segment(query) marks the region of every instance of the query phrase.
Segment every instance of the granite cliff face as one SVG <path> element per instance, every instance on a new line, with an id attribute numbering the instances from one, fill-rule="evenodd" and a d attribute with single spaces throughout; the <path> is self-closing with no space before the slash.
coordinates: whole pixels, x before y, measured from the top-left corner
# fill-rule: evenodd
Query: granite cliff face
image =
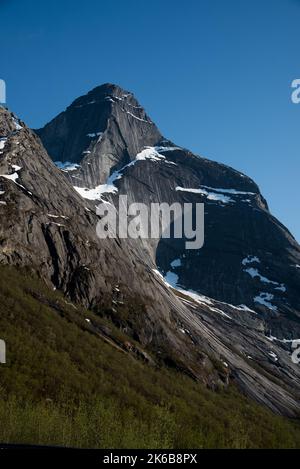
<path id="1" fill-rule="evenodd" d="M 66 164 L 71 163 L 79 165 L 78 170 L 69 175 L 75 186 L 84 187 L 94 187 L 106 181 L 112 168 L 120 169 L 134 159 L 141 148 L 148 145 L 154 145 L 162 138 L 156 126 L 150 119 L 131 93 L 126 92 L 117 86 L 108 84 L 94 89 L 86 95 L 77 99 L 62 113 L 42 129 L 37 131 L 53 160 Z"/>
<path id="2" fill-rule="evenodd" d="M 78 99 L 54 120 L 36 132 L 40 138 L 6 110 L 0 110 L 0 142 L 1 238 L 0 262 L 32 269 L 71 299 L 97 311 L 104 311 L 121 328 L 140 342 L 144 350 L 151 352 L 158 364 L 164 363 L 181 369 L 212 387 L 225 386 L 234 381 L 243 392 L 277 412 L 292 416 L 299 414 L 300 370 L 291 360 L 291 340 L 300 338 L 299 299 L 300 273 L 300 248 L 292 236 L 270 213 L 266 202 L 253 181 L 234 169 L 199 157 L 165 139 L 131 94 L 114 85 L 103 85 Z M 185 249 L 184 240 L 172 239 L 128 240 L 119 238 L 99 240 L 96 234 L 97 217 L 96 206 L 106 201 L 118 206 L 119 195 L 127 195 L 128 202 L 161 203 L 203 202 L 205 206 L 205 245 L 198 251 Z"/>
<path id="3" fill-rule="evenodd" d="M 127 195 L 130 202 L 163 203 L 205 202 L 205 246 L 197 252 L 185 250 L 184 244 L 174 240 L 147 243 L 152 258 L 163 274 L 173 273 L 173 278 L 180 287 L 235 305 L 244 304 L 258 312 L 264 319 L 267 330 L 280 339 L 300 338 L 300 297 L 300 247 L 284 226 L 270 214 L 267 204 L 255 183 L 245 175 L 224 165 L 201 158 L 163 138 L 158 130 L 132 95 L 113 85 L 102 85 L 76 101 L 64 112 L 38 132 L 53 161 L 67 161 L 80 167 L 64 172 L 75 187 L 90 189 L 78 191 L 86 198 L 112 200 L 116 203 L 119 195 Z"/>

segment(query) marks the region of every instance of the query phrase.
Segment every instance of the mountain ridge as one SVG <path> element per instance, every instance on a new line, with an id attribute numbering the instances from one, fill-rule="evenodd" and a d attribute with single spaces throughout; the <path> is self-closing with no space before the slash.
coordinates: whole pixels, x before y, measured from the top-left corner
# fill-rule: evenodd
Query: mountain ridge
<path id="1" fill-rule="evenodd" d="M 24 126 L 12 135 L 0 135 L 6 140 L 0 160 L 0 173 L 7 175 L 17 166 L 15 182 L 2 177 L 4 203 L 0 207 L 4 215 L 10 210 L 13 216 L 1 228 L 0 263 L 30 267 L 70 299 L 103 314 L 103 307 L 112 321 L 134 338 L 163 363 L 173 366 L 214 388 L 234 382 L 243 392 L 277 412 L 292 416 L 299 415 L 298 395 L 300 391 L 299 368 L 291 362 L 289 341 L 300 337 L 298 288 L 300 279 L 296 267 L 291 268 L 287 263 L 300 264 L 299 246 L 270 214 L 267 205 L 254 182 L 240 173 L 223 165 L 198 157 L 166 140 L 141 117 L 145 111 L 139 110 L 139 120 L 123 110 L 124 103 L 115 98 L 114 103 L 109 101 L 93 112 L 93 104 L 76 108 L 76 119 L 70 107 L 44 129 L 37 132 L 53 160 L 65 155 L 72 165 L 81 154 L 80 168 L 57 169 L 50 160 L 39 139 Z M 184 251 L 183 240 L 98 240 L 96 234 L 97 216 L 95 206 L 105 200 L 116 205 L 119 195 L 127 195 L 129 202 L 206 203 L 206 245 L 197 254 Z M 0 129 L 14 128 L 13 115 L 0 111 Z M 115 190 L 107 192 L 107 179 L 123 168 L 122 174 L 113 183 Z M 100 121 L 110 122 L 99 143 L 98 128 L 91 127 Z M 77 189 L 94 190 L 97 185 L 102 187 L 93 200 Z M 67 143 L 69 154 L 59 140 L 71 139 L 78 133 L 80 152 L 72 140 Z M 125 309 L 135 295 L 136 307 Z M 107 118 L 108 110 L 113 113 L 111 121 Z M 170 272 L 176 281 L 169 284 Z M 86 139 L 88 130 L 94 135 Z M 51 156 L 51 148 L 59 152 Z M 79 97 L 75 104 L 83 105 Z M 136 103 L 131 96 L 129 104 Z"/>

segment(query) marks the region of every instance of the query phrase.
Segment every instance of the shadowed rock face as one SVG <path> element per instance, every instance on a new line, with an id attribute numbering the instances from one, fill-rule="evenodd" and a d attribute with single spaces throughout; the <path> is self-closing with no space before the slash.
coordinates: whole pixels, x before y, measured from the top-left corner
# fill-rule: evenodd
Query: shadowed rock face
<path id="1" fill-rule="evenodd" d="M 0 129 L 5 140 L 0 156 L 1 211 L 0 262 L 23 266 L 29 266 L 75 301 L 100 311 L 110 301 L 108 315 L 161 361 L 172 364 L 213 387 L 235 382 L 244 392 L 277 412 L 295 416 L 299 411 L 300 375 L 298 366 L 291 362 L 289 340 L 300 338 L 299 312 L 300 254 L 299 246 L 287 230 L 271 215 L 258 187 L 251 179 L 229 167 L 201 158 L 163 138 L 158 130 L 131 94 L 114 85 L 102 85 L 76 101 L 64 112 L 37 132 L 42 141 L 21 122 L 17 126 L 10 112 L 0 109 Z M 104 200 L 117 205 L 119 195 L 128 195 L 128 202 L 145 202 L 149 207 L 152 202 L 203 202 L 205 206 L 205 246 L 199 251 L 186 251 L 182 240 L 99 240 L 96 235 L 97 216 L 94 207 Z M 169 287 L 154 270 L 158 268 L 163 274 L 172 273 L 175 289 Z M 61 171 L 49 159 L 47 151 L 53 160 L 69 164 Z M 136 304 L 124 319 L 122 306 Z M 16 173 L 18 178 L 4 177 Z"/>

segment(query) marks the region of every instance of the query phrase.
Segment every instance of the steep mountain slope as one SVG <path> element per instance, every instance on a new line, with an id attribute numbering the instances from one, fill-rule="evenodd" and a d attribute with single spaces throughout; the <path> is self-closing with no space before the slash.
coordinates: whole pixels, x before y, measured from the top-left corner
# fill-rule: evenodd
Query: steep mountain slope
<path id="1" fill-rule="evenodd" d="M 200 158 L 164 139 L 144 111 L 131 94 L 114 85 L 102 85 L 77 100 L 64 112 L 38 132 L 51 157 L 56 160 L 80 164 L 78 169 L 66 167 L 65 172 L 83 197 L 100 201 L 104 197 L 117 203 L 119 195 L 126 194 L 130 202 L 145 202 L 149 207 L 152 202 L 205 203 L 205 246 L 197 252 L 186 250 L 178 240 L 161 240 L 158 244 L 153 240 L 146 242 L 153 260 L 164 274 L 171 272 L 174 280 L 179 286 L 234 305 L 244 304 L 261 314 L 269 332 L 280 339 L 300 338 L 300 323 L 299 319 L 300 303 L 300 248 L 287 229 L 270 214 L 267 204 L 255 183 L 243 174 L 224 165 Z M 73 144 L 73 133 L 80 136 L 81 161 L 78 154 L 63 149 Z M 82 136 L 82 127 L 77 125 L 76 119 L 90 130 L 88 143 L 86 135 Z M 90 115 L 97 115 L 98 127 L 94 118 L 90 121 Z M 61 138 L 62 126 L 66 130 Z M 105 163 L 105 171 L 100 169 Z"/>
<path id="2" fill-rule="evenodd" d="M 294 416 L 299 414 L 300 369 L 291 362 L 289 340 L 296 338 L 299 330 L 297 294 L 299 247 L 288 232 L 268 212 L 267 205 L 254 182 L 233 169 L 198 157 L 164 139 L 132 95 L 113 85 L 104 85 L 77 100 L 63 113 L 38 133 L 53 160 L 60 161 L 60 170 L 51 161 L 36 135 L 5 110 L 0 110 L 2 146 L 0 162 L 2 213 L 0 262 L 20 266 L 28 266 L 56 288 L 60 289 L 71 299 L 109 318 L 120 328 L 140 344 L 145 354 L 150 354 L 157 363 L 175 367 L 214 388 L 225 387 L 233 381 L 247 394 L 279 413 Z M 99 240 L 96 234 L 97 215 L 96 206 L 104 200 L 117 205 L 119 194 L 126 194 L 130 202 L 165 202 L 204 201 L 206 214 L 206 243 L 201 251 L 186 251 L 182 240 L 136 239 L 113 239 Z M 281 251 L 274 261 L 271 256 Z M 165 279 L 156 271 L 158 266 Z"/>
<path id="3" fill-rule="evenodd" d="M 0 113 L 3 131 L 3 145 L 0 164 L 1 200 L 0 208 L 2 217 L 0 236 L 1 244 L 0 262 L 23 267 L 29 267 L 43 278 L 68 295 L 71 299 L 91 308 L 96 311 L 106 311 L 109 316 L 134 337 L 150 348 L 160 352 L 159 359 L 183 368 L 212 386 L 216 385 L 220 380 L 218 373 L 211 365 L 209 359 L 207 365 L 203 364 L 205 357 L 190 348 L 188 341 L 178 330 L 177 321 L 171 316 L 182 309 L 181 302 L 166 287 L 156 290 L 159 279 L 139 254 L 141 249 L 123 240 L 98 240 L 96 232 L 97 217 L 94 204 L 82 199 L 51 161 L 34 133 L 27 128 L 24 124 L 20 125 L 10 113 L 2 109 Z"/>
<path id="4" fill-rule="evenodd" d="M 1 365 L 0 382 L 1 395 L 0 400 L 0 442 L 39 444 L 92 448 L 251 448 L 298 448 L 300 443 L 300 428 L 298 422 L 289 422 L 245 398 L 232 387 L 216 393 L 195 382 L 181 373 L 147 364 L 141 354 L 136 353 L 140 345 L 114 327 L 108 320 L 66 300 L 60 292 L 49 289 L 33 275 L 23 270 L 0 265 L 0 324 L 1 336 L 9 346 L 7 364 Z"/>

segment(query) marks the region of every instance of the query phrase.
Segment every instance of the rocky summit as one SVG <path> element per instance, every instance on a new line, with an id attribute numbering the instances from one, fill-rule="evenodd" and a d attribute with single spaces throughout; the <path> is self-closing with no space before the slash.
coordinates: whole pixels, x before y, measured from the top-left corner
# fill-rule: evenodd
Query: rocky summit
<path id="1" fill-rule="evenodd" d="M 111 320 L 141 346 L 138 355 L 151 365 L 174 367 L 214 389 L 235 384 L 243 393 L 278 413 L 293 417 L 300 415 L 300 368 L 292 360 L 292 341 L 300 338 L 300 247 L 289 231 L 270 213 L 267 203 L 255 182 L 239 171 L 196 155 L 163 137 L 158 129 L 132 94 L 115 85 L 105 84 L 77 99 L 65 110 L 43 128 L 33 131 L 6 109 L 0 108 L 0 161 L 1 263 L 32 269 L 51 287 L 62 291 L 67 299 L 97 312 L 104 309 Z M 98 239 L 96 231 L 98 221 L 97 206 L 104 202 L 117 206 L 121 195 L 127 196 L 129 203 L 143 203 L 149 206 L 154 203 L 203 203 L 205 208 L 205 244 L 200 250 L 186 250 L 184 239 L 121 239 Z"/>

